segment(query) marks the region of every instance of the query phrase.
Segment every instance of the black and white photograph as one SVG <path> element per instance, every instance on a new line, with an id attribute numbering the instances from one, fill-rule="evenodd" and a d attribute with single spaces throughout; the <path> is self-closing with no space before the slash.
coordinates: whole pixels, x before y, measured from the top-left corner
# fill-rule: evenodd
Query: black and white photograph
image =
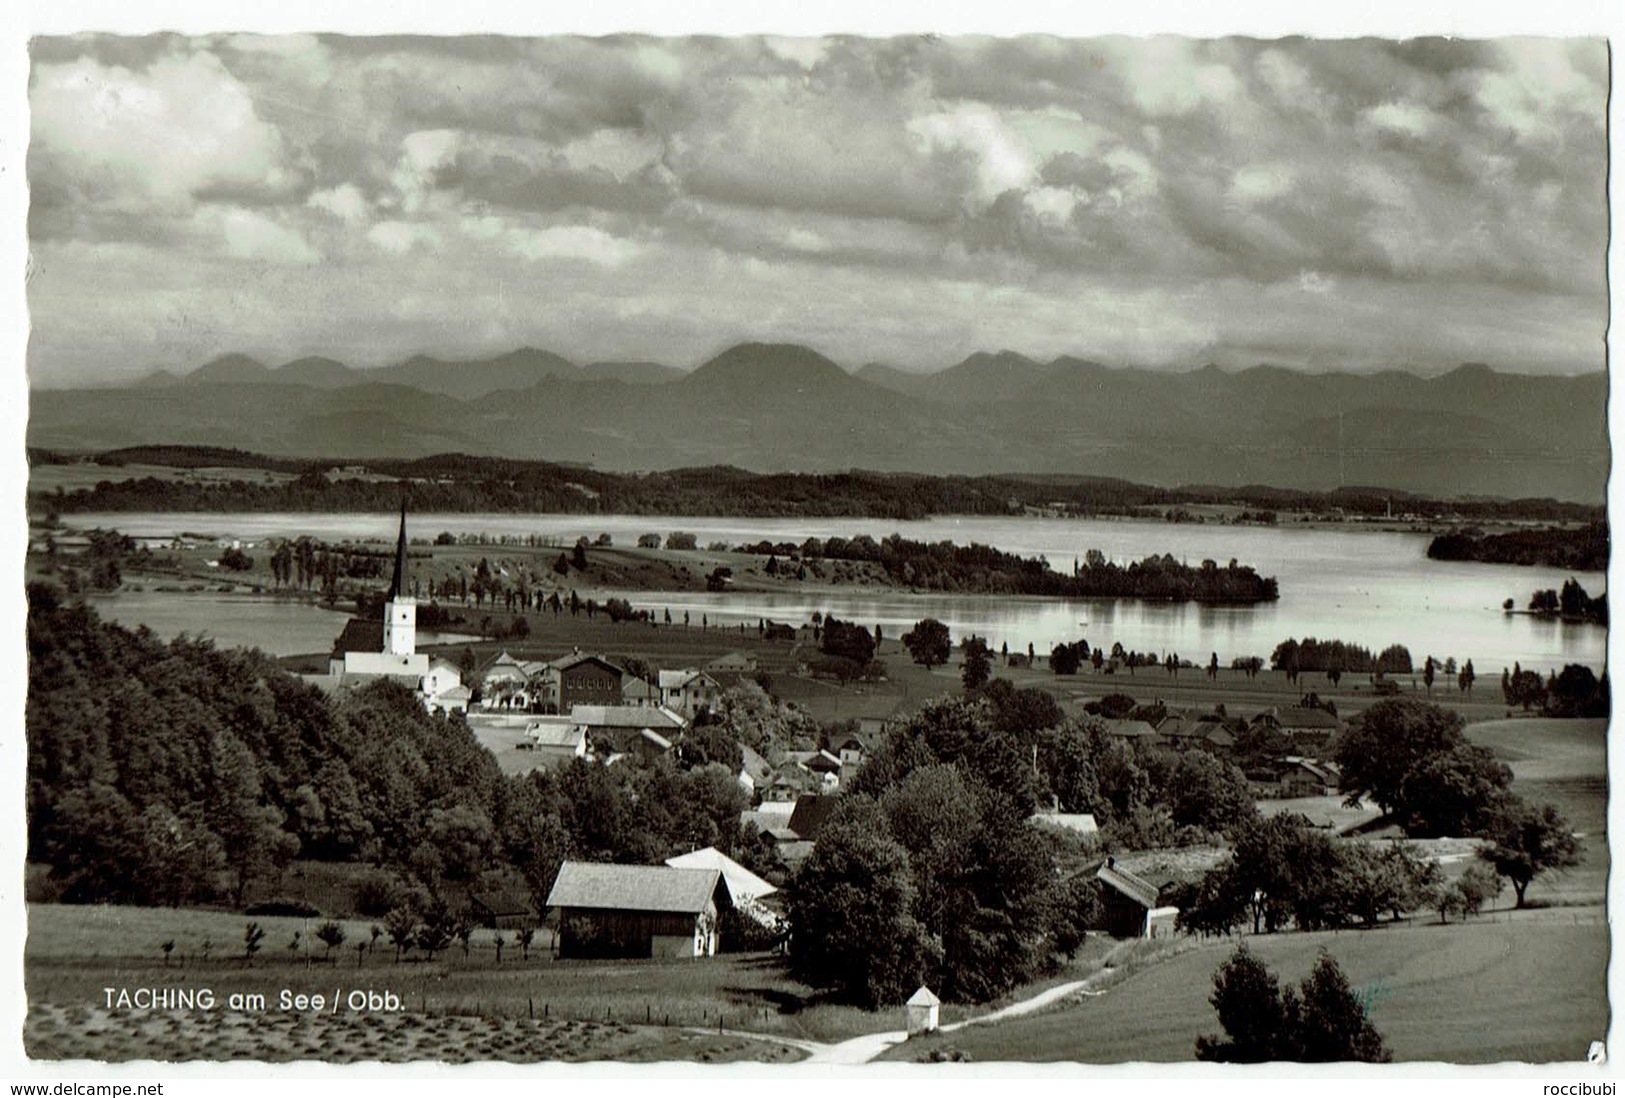
<path id="1" fill-rule="evenodd" d="M 867 33 L 556 33 L 234 29 L 227 11 L 210 28 L 32 33 L 16 89 L 28 118 L 9 184 L 26 188 L 17 455 L 14 778 L 18 858 L 0 888 L 16 899 L 21 1075 L 82 1065 L 164 1071 L 309 1065 L 659 1065 L 801 1076 L 864 1065 L 949 1079 L 998 1065 L 1143 1066 L 1322 1065 L 1540 1065 L 1599 1082 L 1609 1047 L 1609 37 L 1594 33 L 1376 35 L 1043 32 Z"/>

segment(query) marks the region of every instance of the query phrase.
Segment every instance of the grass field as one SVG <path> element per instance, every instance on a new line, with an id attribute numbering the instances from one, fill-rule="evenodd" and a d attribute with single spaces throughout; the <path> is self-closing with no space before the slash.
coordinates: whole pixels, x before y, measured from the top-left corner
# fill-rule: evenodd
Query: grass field
<path id="1" fill-rule="evenodd" d="M 1336 958 L 1352 985 L 1366 997 L 1371 1017 L 1397 1060 L 1472 1063 L 1508 1061 L 1583 1061 L 1590 1042 L 1605 1037 L 1609 1018 L 1606 982 L 1609 930 L 1600 910 L 1557 917 L 1557 912 L 1538 912 L 1505 921 L 1438 926 L 1424 922 L 1372 931 L 1249 937 L 1249 946 L 1286 983 L 1297 984 L 1309 971 L 1322 948 Z M 884 1058 L 910 1061 L 934 1048 L 958 1048 L 976 1061 L 1170 1062 L 1192 1060 L 1196 1035 L 1220 1031 L 1210 1002 L 1212 972 L 1233 950 L 1234 942 L 1210 942 L 1129 976 L 1103 994 L 1048 1013 L 908 1042 Z"/>
<path id="2" fill-rule="evenodd" d="M 688 961 L 577 962 L 551 959 L 549 931 L 539 930 L 528 961 L 511 942 L 498 965 L 490 931 L 478 930 L 467 957 L 457 943 L 431 961 L 396 960 L 386 937 L 362 958 L 353 946 L 369 938 L 369 920 L 344 921 L 348 939 L 328 960 L 312 933 L 321 920 L 273 917 L 255 919 L 268 932 L 261 951 L 250 964 L 243 955 L 245 916 L 207 911 L 30 904 L 25 959 L 29 1047 L 42 1057 L 99 1054 L 75 1043 L 74 1031 L 99 1028 L 125 1058 L 213 1055 L 188 1051 L 208 1033 L 235 1041 L 243 1028 L 240 1011 L 217 1009 L 211 1017 L 106 1009 L 107 987 L 211 988 L 220 999 L 231 993 L 263 995 L 272 1007 L 261 1016 L 276 1032 L 238 1055 L 277 1059 L 300 1058 L 309 1040 L 324 1041 L 322 1059 L 352 1037 L 362 1042 L 350 1059 L 370 1059 L 379 1049 L 400 1058 L 442 1058 L 409 1032 L 433 1020 L 420 1039 L 441 1042 L 470 1026 L 509 1043 L 485 1049 L 507 1060 L 517 1040 L 546 1047 L 556 1025 L 594 1023 L 613 1032 L 572 1030 L 607 1042 L 572 1058 L 639 1059 L 759 1058 L 784 1055 L 772 1045 L 737 1049 L 679 1038 L 683 1029 L 733 1029 L 826 1043 L 900 1026 L 901 1012 L 871 1012 L 826 1001 L 786 975 L 782 957 L 751 953 Z M 402 1001 L 402 1014 L 424 1021 L 357 1021 L 344 1009 L 312 1030 L 289 1029 L 287 1013 L 274 1008 L 281 990 L 329 996 L 359 988 L 393 992 Z M 1068 970 L 1018 990 L 1027 996 L 1096 966 L 1112 942 L 1091 937 Z M 945 1006 L 943 1020 L 955 1021 L 1003 1005 L 1003 1000 L 979 1007 Z M 161 943 L 177 942 L 171 961 L 164 964 Z M 295 930 L 302 931 L 299 951 L 287 949 Z"/>
<path id="3" fill-rule="evenodd" d="M 1530 903 L 1600 903 L 1606 894 L 1610 857 L 1607 839 L 1607 720 L 1517 718 L 1469 725 L 1466 733 L 1473 742 L 1493 749 L 1513 770 L 1512 791 L 1536 804 L 1553 804 L 1568 820 L 1580 838 L 1580 865 L 1561 873 L 1537 878 L 1528 890 Z"/>

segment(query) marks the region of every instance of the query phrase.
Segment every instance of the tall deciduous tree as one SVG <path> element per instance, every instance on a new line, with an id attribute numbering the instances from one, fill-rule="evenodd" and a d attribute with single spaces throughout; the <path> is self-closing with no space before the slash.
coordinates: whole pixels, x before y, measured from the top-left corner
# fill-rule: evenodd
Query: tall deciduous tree
<path id="1" fill-rule="evenodd" d="M 1550 805 L 1536 807 L 1510 796 L 1503 803 L 1489 833 L 1490 844 L 1480 849 L 1479 856 L 1513 884 L 1518 908 L 1525 906 L 1527 888 L 1533 879 L 1545 872 L 1571 867 L 1578 863 L 1578 844 L 1567 821 Z"/>
<path id="2" fill-rule="evenodd" d="M 908 633 L 902 636 L 901 640 L 915 662 L 929 668 L 947 663 L 951 652 L 951 641 L 949 629 L 945 624 L 933 618 L 921 619 Z"/>
<path id="3" fill-rule="evenodd" d="M 919 983 L 934 961 L 935 946 L 912 915 L 914 896 L 908 853 L 895 841 L 859 824 L 836 822 L 825 827 L 812 854 L 796 873 L 789 898 L 791 972 L 799 979 L 870 1008 L 902 1001 Z"/>

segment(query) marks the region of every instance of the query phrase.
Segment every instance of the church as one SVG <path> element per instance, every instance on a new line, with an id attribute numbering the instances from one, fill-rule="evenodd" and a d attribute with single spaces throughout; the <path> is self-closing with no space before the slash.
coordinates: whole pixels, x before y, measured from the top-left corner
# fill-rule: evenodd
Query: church
<path id="1" fill-rule="evenodd" d="M 459 667 L 447 660 L 416 651 L 416 600 L 408 593 L 406 511 L 403 503 L 391 585 L 383 609 L 382 621 L 363 618 L 350 618 L 335 642 L 326 675 L 305 677 L 325 689 L 352 688 L 382 677 L 392 679 L 416 691 L 426 708 L 435 713 L 467 712 L 471 690 L 462 684 Z"/>

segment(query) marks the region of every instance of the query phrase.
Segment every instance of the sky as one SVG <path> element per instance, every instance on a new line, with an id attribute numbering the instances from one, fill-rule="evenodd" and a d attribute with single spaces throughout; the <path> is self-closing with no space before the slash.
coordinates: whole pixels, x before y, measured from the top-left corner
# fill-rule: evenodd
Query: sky
<path id="1" fill-rule="evenodd" d="M 81 36 L 34 39 L 28 95 L 30 377 L 39 387 L 111 383 L 240 351 L 272 364 L 313 353 L 368 367 L 422 353 L 470 358 L 533 345 L 585 361 L 638 359 L 690 366 L 741 340 L 804 342 L 844 365 L 936 369 L 983 350 L 1171 369 L 1270 363 L 1311 370 L 1446 369 L 1470 360 L 1527 373 L 1601 370 L 1605 328 L 1607 51 L 1602 39 L 1382 40 L 992 37 L 817 38 Z"/>

